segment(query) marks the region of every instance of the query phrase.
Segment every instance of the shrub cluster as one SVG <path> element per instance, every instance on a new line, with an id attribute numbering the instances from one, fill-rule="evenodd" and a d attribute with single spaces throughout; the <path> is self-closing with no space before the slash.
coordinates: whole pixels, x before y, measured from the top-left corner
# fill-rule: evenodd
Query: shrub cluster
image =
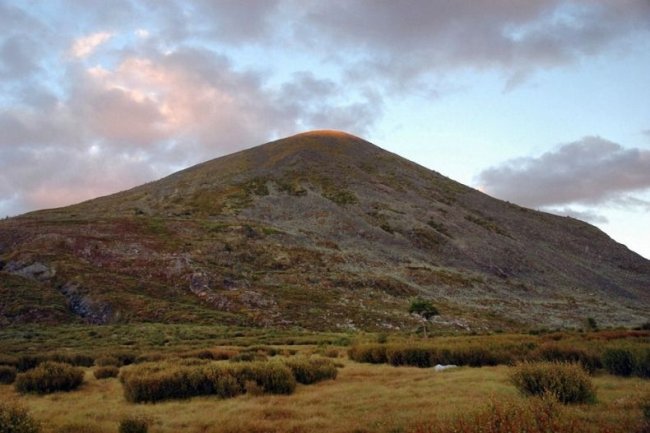
<path id="1" fill-rule="evenodd" d="M 336 365 L 330 359 L 316 358 L 297 357 L 287 359 L 284 362 L 291 370 L 297 382 L 304 384 L 310 384 L 329 379 L 336 379 L 338 372 Z"/>
<path id="2" fill-rule="evenodd" d="M 289 394 L 293 392 L 296 385 L 296 381 L 292 372 L 288 367 L 279 362 L 244 362 L 236 364 L 208 363 L 202 363 L 195 365 L 181 365 L 165 362 L 153 364 L 143 364 L 123 370 L 120 379 L 123 385 L 126 399 L 132 402 L 153 402 L 170 399 L 187 398 L 200 395 L 215 395 L 225 398 L 233 397 L 246 391 L 246 382 L 254 382 L 262 392 L 276 394 Z"/>
<path id="3" fill-rule="evenodd" d="M 602 356 L 602 362 L 605 369 L 611 374 L 625 377 L 634 375 L 644 378 L 650 378 L 650 348 L 635 351 L 628 349 L 617 348 L 606 350 Z"/>
<path id="4" fill-rule="evenodd" d="M 532 354 L 531 358 L 536 360 L 545 361 L 571 363 L 579 363 L 588 373 L 593 374 L 597 369 L 602 367 L 600 358 L 596 355 L 583 349 L 554 343 L 547 343 L 539 348 Z"/>
<path id="5" fill-rule="evenodd" d="M 413 344 L 366 344 L 352 347 L 348 352 L 350 359 L 360 362 L 375 363 L 388 363 L 394 366 L 412 366 L 424 368 L 440 364 L 468 365 L 476 367 L 512 363 L 512 357 L 504 352 L 500 353 L 492 349 L 475 345 L 462 345 L 446 347 L 439 347 L 431 345 Z"/>
<path id="6" fill-rule="evenodd" d="M 111 365 L 96 367 L 93 372 L 95 379 L 105 379 L 109 378 L 118 377 L 120 369 L 118 367 Z"/>
<path id="7" fill-rule="evenodd" d="M 0 384 L 10 384 L 14 382 L 17 372 L 16 368 L 12 366 L 4 365 L 0 365 Z"/>
<path id="8" fill-rule="evenodd" d="M 27 372 L 18 374 L 15 381 L 15 387 L 18 392 L 25 393 L 37 393 L 41 394 L 59 391 L 68 391 L 76 389 L 82 384 L 84 374 L 82 370 L 67 364 L 48 361 L 37 365 L 39 366 Z"/>
<path id="9" fill-rule="evenodd" d="M 75 366 L 89 367 L 93 365 L 95 360 L 92 356 L 84 354 L 67 354 L 53 353 L 55 354 L 37 355 L 23 355 L 18 357 L 9 365 L 13 365 L 20 372 L 24 372 L 32 369 L 45 362 L 51 362 L 63 363 Z M 0 362 L 0 364 L 4 364 L 4 362 Z"/>
<path id="10" fill-rule="evenodd" d="M 587 372 L 578 364 L 574 364 L 554 362 L 539 362 L 533 363 L 525 362 L 517 365 L 511 376 L 511 381 L 524 395 L 541 396 L 550 394 L 563 403 L 583 403 L 595 401 L 595 389 Z"/>
<path id="11" fill-rule="evenodd" d="M 27 410 L 17 405 L 6 402 L 0 402 L 0 433 L 40 433 L 40 425 L 28 414 Z"/>
<path id="12" fill-rule="evenodd" d="M 220 349 L 212 350 L 204 349 L 202 350 L 196 350 L 185 353 L 181 355 L 181 358 L 194 358 L 210 360 L 226 360 L 230 359 L 238 354 L 239 352 L 235 350 L 224 349 Z"/>

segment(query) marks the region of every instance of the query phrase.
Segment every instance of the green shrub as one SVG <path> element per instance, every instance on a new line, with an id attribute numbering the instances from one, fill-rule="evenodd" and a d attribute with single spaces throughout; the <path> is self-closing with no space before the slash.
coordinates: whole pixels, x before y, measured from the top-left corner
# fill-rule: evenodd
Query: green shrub
<path id="1" fill-rule="evenodd" d="M 4 365 L 0 365 L 0 384 L 9 384 L 13 383 L 16 377 L 17 371 L 15 367 L 11 366 Z"/>
<path id="2" fill-rule="evenodd" d="M 434 364 L 450 364 L 462 366 L 467 365 L 472 367 L 493 366 L 501 364 L 507 364 L 512 361 L 511 357 L 505 354 L 497 354 L 496 351 L 484 347 L 473 345 L 468 345 L 447 349 L 443 349 L 438 352 L 438 357 L 434 360 Z"/>
<path id="3" fill-rule="evenodd" d="M 69 391 L 77 388 L 82 384 L 84 374 L 82 370 L 67 364 L 48 361 L 38 365 L 37 367 L 27 372 L 18 374 L 15 381 L 15 387 L 18 392 L 25 393 L 50 393 L 58 391 Z"/>
<path id="4" fill-rule="evenodd" d="M 365 344 L 363 345 L 358 345 L 351 347 L 348 351 L 349 358 L 355 361 L 359 362 L 376 364 L 387 363 L 386 345 L 380 344 Z"/>
<path id="5" fill-rule="evenodd" d="M 118 367 L 111 365 L 107 365 L 109 366 L 104 366 L 95 368 L 93 372 L 95 379 L 103 379 L 117 377 L 120 371 Z"/>
<path id="6" fill-rule="evenodd" d="M 50 361 L 69 364 L 75 366 L 89 367 L 93 366 L 95 361 L 94 357 L 89 355 L 83 354 L 66 354 L 54 353 L 44 357 L 44 361 Z"/>
<path id="7" fill-rule="evenodd" d="M 539 360 L 572 363 L 577 363 L 581 364 L 583 368 L 591 374 L 593 374 L 596 370 L 602 366 L 600 359 L 597 355 L 590 353 L 583 349 L 561 345 L 553 343 L 547 343 L 532 354 L 532 358 Z"/>
<path id="8" fill-rule="evenodd" d="M 607 349 L 602 356 L 602 363 L 605 369 L 611 374 L 621 376 L 630 376 L 634 372 L 635 364 L 634 354 L 630 350 L 624 349 Z"/>
<path id="9" fill-rule="evenodd" d="M 548 394 L 555 396 L 561 403 L 583 403 L 595 401 L 595 391 L 588 373 L 578 364 L 574 364 L 551 362 L 540 362 L 534 363 L 524 362 L 515 367 L 514 371 L 511 375 L 511 382 L 525 395 L 542 396 Z"/>
<path id="10" fill-rule="evenodd" d="M 256 362 L 252 363 L 242 363 L 235 367 L 235 375 L 243 388 L 244 383 L 249 380 L 254 381 L 260 386 L 265 393 L 278 394 L 290 394 L 295 390 L 296 384 L 296 380 L 291 370 L 285 364 L 278 362 Z"/>
<path id="11" fill-rule="evenodd" d="M 397 346 L 391 345 L 386 350 L 386 356 L 388 363 L 394 366 L 399 366 L 403 365 L 414 366 L 424 368 L 433 366 L 433 360 L 434 356 L 432 347 L 412 346 Z"/>
<path id="12" fill-rule="evenodd" d="M 242 352 L 237 354 L 228 359 L 232 362 L 254 362 L 265 361 L 268 359 L 265 353 L 252 351 L 248 351 L 246 352 Z"/>
<path id="13" fill-rule="evenodd" d="M 334 379 L 337 377 L 338 371 L 336 367 L 332 361 L 328 359 L 298 357 L 285 360 L 284 363 L 289 367 L 298 383 L 305 384 L 310 384 L 329 379 Z"/>
<path id="14" fill-rule="evenodd" d="M 5 402 L 0 402 L 0 433 L 36 433 L 40 432 L 40 425 L 28 413 L 26 409 L 11 403 Z"/>
<path id="15" fill-rule="evenodd" d="M 633 374 L 640 377 L 645 378 L 650 378 L 650 348 L 646 348 L 638 352 L 635 357 L 634 364 L 635 362 Z"/>
<path id="16" fill-rule="evenodd" d="M 124 418 L 120 421 L 118 432 L 121 433 L 147 433 L 148 431 L 149 422 L 146 418 L 140 417 L 135 417 L 132 416 Z"/>
<path id="17" fill-rule="evenodd" d="M 200 395 L 217 395 L 224 398 L 233 397 L 243 392 L 247 381 L 253 381 L 264 393 L 285 394 L 292 393 L 296 385 L 296 381 L 291 370 L 281 362 L 262 362 L 231 364 L 204 363 L 190 366 L 176 365 L 168 363 L 144 364 L 128 368 L 123 370 L 119 378 L 123 385 L 125 398 L 132 402 L 153 402 L 170 399 L 187 398 Z"/>

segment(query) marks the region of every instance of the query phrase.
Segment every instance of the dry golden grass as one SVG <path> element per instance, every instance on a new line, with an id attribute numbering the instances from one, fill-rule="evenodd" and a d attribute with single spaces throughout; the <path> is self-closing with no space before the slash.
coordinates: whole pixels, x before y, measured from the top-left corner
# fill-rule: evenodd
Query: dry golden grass
<path id="1" fill-rule="evenodd" d="M 121 386 L 117 379 L 95 380 L 90 368 L 86 372 L 84 385 L 77 391 L 44 396 L 18 395 L 9 384 L 0 386 L 0 400 L 19 401 L 27 407 L 35 418 L 45 423 L 45 432 L 78 431 L 115 432 L 121 418 L 130 415 L 142 415 L 152 420 L 150 433 L 187 432 L 193 433 L 258 432 L 378 432 L 404 431 L 432 419 L 445 420 L 475 412 L 492 401 L 510 400 L 519 401 L 523 399 L 509 382 L 510 367 L 459 368 L 442 372 L 417 368 L 359 364 L 347 361 L 335 381 L 327 381 L 307 386 L 299 386 L 293 395 L 285 396 L 270 395 L 256 396 L 245 395 L 225 401 L 211 396 L 153 404 L 131 404 L 124 399 Z M 597 404 L 571 407 L 577 417 L 592 421 L 595 425 L 633 423 L 642 416 L 637 404 L 642 395 L 650 392 L 650 382 L 635 378 L 624 378 L 602 375 L 594 378 L 598 397 Z M 93 426 L 92 430 L 79 428 L 89 424 Z"/>

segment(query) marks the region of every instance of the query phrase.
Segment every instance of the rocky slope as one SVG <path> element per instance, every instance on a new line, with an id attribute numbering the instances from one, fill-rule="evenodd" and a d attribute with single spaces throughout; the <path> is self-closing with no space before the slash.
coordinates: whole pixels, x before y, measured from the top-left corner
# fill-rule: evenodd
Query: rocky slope
<path id="1" fill-rule="evenodd" d="M 610 239 L 597 228 L 580 221 L 539 212 L 497 200 L 350 135 L 331 131 L 316 131 L 290 137 L 204 163 L 133 189 L 64 208 L 35 212 L 0 222 L 0 323 L 87 321 L 91 323 L 150 321 L 248 324 L 262 326 L 299 326 L 314 329 L 390 329 L 414 326 L 415 320 L 406 313 L 409 298 L 419 296 L 433 299 L 443 313 L 434 319 L 436 327 L 474 329 L 543 326 L 579 326 L 590 316 L 602 325 L 633 325 L 645 321 L 650 312 L 650 262 Z"/>

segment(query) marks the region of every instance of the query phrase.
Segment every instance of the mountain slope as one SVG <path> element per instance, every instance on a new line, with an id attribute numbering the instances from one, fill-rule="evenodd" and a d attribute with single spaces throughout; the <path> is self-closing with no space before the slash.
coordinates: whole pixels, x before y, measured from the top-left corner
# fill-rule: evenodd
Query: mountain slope
<path id="1" fill-rule="evenodd" d="M 348 134 L 330 131 L 316 131 L 290 137 L 200 164 L 143 186 L 69 207 L 31 213 L 0 223 L 0 289 L 14 307 L 0 310 L 5 322 L 82 320 L 97 323 L 120 321 L 186 321 L 305 327 L 316 329 L 358 328 L 375 329 L 413 326 L 415 320 L 406 313 L 409 298 L 420 295 L 435 300 L 443 314 L 434 321 L 441 328 L 499 328 L 523 326 L 573 326 L 592 316 L 601 324 L 636 324 L 644 321 L 650 310 L 650 263 L 584 222 L 526 209 L 488 196 Z"/>

